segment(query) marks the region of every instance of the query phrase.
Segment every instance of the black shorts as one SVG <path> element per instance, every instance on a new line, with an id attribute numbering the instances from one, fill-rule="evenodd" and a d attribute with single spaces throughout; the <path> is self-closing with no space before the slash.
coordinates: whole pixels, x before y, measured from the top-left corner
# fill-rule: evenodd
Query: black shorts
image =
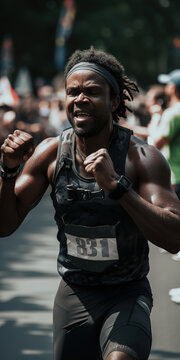
<path id="1" fill-rule="evenodd" d="M 113 351 L 122 351 L 130 355 L 135 359 L 142 360 L 147 360 L 151 349 L 151 333 L 150 314 L 152 306 L 152 298 L 143 291 L 143 280 L 138 281 L 134 284 L 112 286 L 96 287 L 92 287 L 76 286 L 67 284 L 62 279 L 55 298 L 53 315 L 54 325 L 54 360 L 99 360 L 106 359 L 107 355 Z"/>

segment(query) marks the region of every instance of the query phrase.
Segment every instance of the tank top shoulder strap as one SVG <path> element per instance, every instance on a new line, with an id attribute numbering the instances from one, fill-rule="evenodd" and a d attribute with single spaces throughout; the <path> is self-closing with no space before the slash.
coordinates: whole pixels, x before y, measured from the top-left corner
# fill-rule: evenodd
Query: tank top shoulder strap
<path id="1" fill-rule="evenodd" d="M 59 141 L 57 153 L 56 164 L 53 176 L 52 185 L 52 187 L 55 183 L 57 178 L 57 176 L 64 165 L 65 165 L 68 167 L 70 167 L 72 163 L 72 154 L 73 134 L 73 130 L 72 128 L 68 128 L 63 131 L 59 137 Z"/>
<path id="2" fill-rule="evenodd" d="M 117 173 L 120 174 L 125 174 L 125 162 L 129 147 L 131 135 L 133 134 L 133 131 L 127 128 L 121 126 L 115 123 L 114 122 L 113 127 L 114 128 L 109 148 L 109 153 L 112 159 L 113 159 L 114 167 Z"/>

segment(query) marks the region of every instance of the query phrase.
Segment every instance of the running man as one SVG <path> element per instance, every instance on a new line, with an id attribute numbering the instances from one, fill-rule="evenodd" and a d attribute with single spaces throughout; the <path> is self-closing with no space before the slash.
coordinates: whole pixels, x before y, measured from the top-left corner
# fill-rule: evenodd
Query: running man
<path id="1" fill-rule="evenodd" d="M 72 128 L 65 130 L 61 137 L 46 139 L 34 150 L 32 137 L 27 133 L 17 130 L 8 136 L 1 148 L 0 215 L 0 235 L 4 237 L 9 235 L 17 229 L 31 209 L 38 203 L 50 184 L 52 188 L 51 196 L 53 201 L 58 232 L 57 236 L 60 246 L 58 258 L 58 269 L 61 279 L 54 303 L 54 360 L 147 360 L 150 353 L 151 345 L 151 333 L 150 314 L 152 306 L 152 293 L 147 277 L 149 269 L 148 250 L 148 241 L 172 253 L 177 253 L 180 249 L 180 203 L 170 184 L 170 170 L 168 164 L 160 152 L 154 147 L 133 136 L 131 130 L 116 125 L 120 116 L 125 118 L 128 100 L 132 100 L 132 91 L 137 91 L 137 86 L 125 75 L 123 67 L 115 57 L 102 51 L 91 48 L 83 51 L 76 51 L 68 61 L 65 71 L 66 103 L 66 112 Z M 18 177 L 19 165 L 26 162 L 22 172 Z"/>

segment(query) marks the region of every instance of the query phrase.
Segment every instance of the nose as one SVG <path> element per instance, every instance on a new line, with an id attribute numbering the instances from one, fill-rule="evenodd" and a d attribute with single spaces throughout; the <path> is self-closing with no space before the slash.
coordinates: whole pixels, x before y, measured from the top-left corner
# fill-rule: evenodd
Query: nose
<path id="1" fill-rule="evenodd" d="M 83 92 L 82 92 L 76 97 L 75 102 L 82 102 L 87 101 L 87 98 Z"/>

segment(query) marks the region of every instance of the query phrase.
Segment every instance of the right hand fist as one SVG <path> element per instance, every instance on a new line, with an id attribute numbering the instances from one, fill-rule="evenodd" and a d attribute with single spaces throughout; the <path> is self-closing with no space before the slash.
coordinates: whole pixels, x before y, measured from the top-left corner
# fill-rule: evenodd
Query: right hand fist
<path id="1" fill-rule="evenodd" d="M 32 136 L 28 133 L 24 132 L 20 130 L 15 130 L 13 134 L 9 134 L 8 136 L 1 147 L 1 159 L 4 165 L 10 168 L 13 168 L 28 160 L 30 158 L 34 151 L 34 147 L 33 140 Z"/>

